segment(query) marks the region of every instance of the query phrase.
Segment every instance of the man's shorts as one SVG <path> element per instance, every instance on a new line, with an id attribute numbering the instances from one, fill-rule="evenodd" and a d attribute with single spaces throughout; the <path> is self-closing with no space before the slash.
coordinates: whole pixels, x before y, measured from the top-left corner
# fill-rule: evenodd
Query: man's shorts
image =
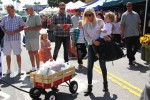
<path id="1" fill-rule="evenodd" d="M 11 51 L 13 50 L 14 55 L 20 55 L 22 50 L 21 47 L 21 41 L 20 40 L 18 41 L 4 41 L 4 45 L 3 49 L 4 55 L 9 56 L 7 55 L 11 55 Z"/>
<path id="2" fill-rule="evenodd" d="M 35 51 L 39 50 L 39 39 L 26 39 L 26 49 L 29 51 Z"/>

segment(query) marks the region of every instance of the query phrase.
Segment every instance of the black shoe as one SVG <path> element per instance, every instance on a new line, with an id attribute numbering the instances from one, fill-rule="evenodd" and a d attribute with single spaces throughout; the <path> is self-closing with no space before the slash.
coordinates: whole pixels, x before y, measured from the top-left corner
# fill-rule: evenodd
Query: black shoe
<path id="1" fill-rule="evenodd" d="M 103 92 L 107 92 L 108 90 L 108 82 L 104 82 L 103 85 Z"/>
<path id="2" fill-rule="evenodd" d="M 133 61 L 129 61 L 129 65 L 133 65 Z"/>
<path id="3" fill-rule="evenodd" d="M 94 58 L 94 62 L 96 62 L 99 58 L 96 56 Z"/>
<path id="4" fill-rule="evenodd" d="M 27 72 L 25 73 L 28 74 L 29 74 L 36 71 L 37 70 L 31 70 Z"/>
<path id="5" fill-rule="evenodd" d="M 108 88 L 104 88 L 103 91 L 104 92 L 108 92 Z"/>
<path id="6" fill-rule="evenodd" d="M 87 90 L 83 93 L 85 93 L 84 96 L 87 96 L 91 94 L 92 92 L 92 85 L 88 85 L 88 86 Z"/>

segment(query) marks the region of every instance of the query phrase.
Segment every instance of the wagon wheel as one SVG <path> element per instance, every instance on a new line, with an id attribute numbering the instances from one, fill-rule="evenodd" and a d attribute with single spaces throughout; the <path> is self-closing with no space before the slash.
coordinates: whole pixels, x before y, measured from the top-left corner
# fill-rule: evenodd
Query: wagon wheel
<path id="1" fill-rule="evenodd" d="M 31 88 L 29 92 L 30 97 L 34 99 L 38 99 L 40 97 L 41 93 L 40 89 L 33 87 L 35 88 Z"/>
<path id="2" fill-rule="evenodd" d="M 71 83 L 70 81 L 69 89 L 72 94 L 75 94 L 77 92 L 78 88 L 78 83 L 76 81 L 72 81 Z"/>
<path id="3" fill-rule="evenodd" d="M 52 91 L 51 91 L 47 93 L 45 97 L 45 100 L 57 100 L 57 97 L 56 92 Z"/>
<path id="4" fill-rule="evenodd" d="M 47 93 L 45 89 L 40 89 L 40 90 L 42 94 L 47 94 Z"/>
<path id="5" fill-rule="evenodd" d="M 51 88 L 53 92 L 58 92 L 59 91 L 58 86 L 55 86 Z"/>

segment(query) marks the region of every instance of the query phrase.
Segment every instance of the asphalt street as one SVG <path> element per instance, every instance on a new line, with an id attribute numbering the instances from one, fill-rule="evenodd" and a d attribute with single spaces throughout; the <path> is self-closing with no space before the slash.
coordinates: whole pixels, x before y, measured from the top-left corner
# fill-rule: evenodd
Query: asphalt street
<path id="1" fill-rule="evenodd" d="M 86 66 L 82 69 L 78 69 L 78 67 L 77 60 L 70 60 L 69 63 L 71 66 L 75 66 L 76 68 L 76 76 L 70 81 L 76 80 L 78 83 L 78 89 L 77 94 L 73 95 L 69 92 L 69 88 L 67 84 L 63 83 L 58 87 L 59 91 L 57 94 L 58 100 L 139 100 L 140 96 L 145 85 L 150 79 L 149 75 L 150 73 L 150 69 L 145 61 L 141 60 L 141 54 L 139 51 L 136 55 L 136 61 L 134 66 L 129 66 L 128 63 L 128 58 L 124 57 L 118 60 L 111 62 L 107 62 L 109 92 L 104 92 L 102 91 L 103 87 L 103 84 L 101 72 L 98 61 L 94 63 L 93 76 L 93 91 L 92 95 L 84 97 L 84 91 L 86 90 L 87 86 L 87 59 L 84 59 L 84 66 Z M 24 90 L 29 91 L 32 86 L 33 86 L 31 82 L 30 81 L 29 76 L 25 74 L 20 76 L 17 75 L 18 70 L 18 66 L 16 62 L 16 58 L 13 54 L 12 57 L 11 55 L 12 59 L 11 67 L 12 73 L 9 77 L 3 76 L 3 78 L 2 79 L 10 83 L 15 86 Z M 6 100 L 32 100 L 28 93 L 25 93 L 14 88 L 6 84 L 2 83 L 0 83 L 1 89 L 2 90 L 0 94 L 5 93 L 5 97 L 6 97 L 10 98 Z M 21 53 L 22 59 L 22 69 L 23 73 L 31 69 L 31 65 L 28 54 L 24 46 L 22 46 L 22 55 Z M 2 62 L 3 72 L 6 72 L 7 68 L 5 56 L 3 54 L 2 58 Z M 62 46 L 59 52 L 58 57 L 63 59 L 63 48 Z M 52 44 L 52 54 L 53 52 L 55 43 L 53 41 Z M 43 100 L 44 96 L 43 94 L 40 98 Z M 46 91 L 51 91 L 51 89 L 47 89 Z M 0 100 L 2 100 L 1 97 Z M 124 52 L 125 54 L 125 49 Z"/>

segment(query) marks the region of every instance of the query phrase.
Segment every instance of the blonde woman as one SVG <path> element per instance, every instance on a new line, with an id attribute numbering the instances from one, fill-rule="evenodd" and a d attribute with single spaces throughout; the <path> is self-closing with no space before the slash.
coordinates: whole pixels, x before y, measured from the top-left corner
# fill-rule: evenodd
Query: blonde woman
<path id="1" fill-rule="evenodd" d="M 99 38 L 101 30 L 102 29 L 104 25 L 104 21 L 101 19 L 96 18 L 96 16 L 95 12 L 93 8 L 86 8 L 83 14 L 83 26 L 85 39 L 87 40 L 88 44 L 88 67 L 87 65 L 88 70 L 87 70 L 88 86 L 87 91 L 85 91 L 85 96 L 89 96 L 87 95 L 91 94 L 92 90 L 92 80 L 93 74 L 92 72 L 95 59 L 95 55 L 93 50 L 92 45 L 93 44 L 97 46 L 101 45 L 99 44 L 101 43 L 97 41 L 95 41 Z M 102 71 L 103 79 L 104 88 L 103 91 L 108 91 L 107 73 L 106 64 L 107 63 L 103 60 L 99 60 L 100 66 Z"/>

